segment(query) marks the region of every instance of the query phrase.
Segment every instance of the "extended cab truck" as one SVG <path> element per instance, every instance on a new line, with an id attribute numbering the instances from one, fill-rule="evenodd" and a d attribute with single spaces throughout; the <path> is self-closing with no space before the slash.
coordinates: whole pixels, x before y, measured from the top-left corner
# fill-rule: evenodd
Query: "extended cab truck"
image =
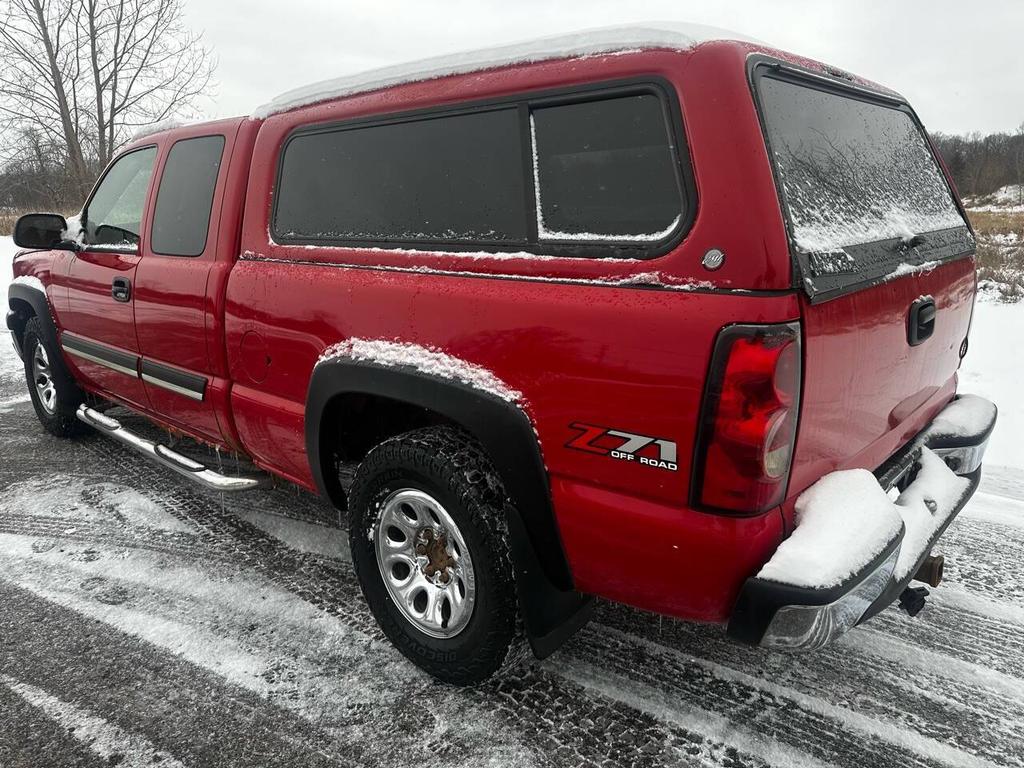
<path id="1" fill-rule="evenodd" d="M 948 177 L 913 111 L 900 95 L 829 67 L 754 43 L 627 27 L 375 72 L 286 94 L 250 117 L 176 128 L 136 139 L 109 165 L 76 221 L 45 214 L 20 219 L 8 318 L 37 414 L 50 433 L 69 436 L 87 425 L 216 490 L 259 490 L 261 478 L 226 476 L 131 432 L 102 411 L 114 402 L 213 446 L 245 453 L 259 467 L 347 507 L 354 568 L 375 618 L 403 653 L 434 675 L 457 684 L 479 681 L 517 658 L 528 642 L 539 657 L 549 653 L 586 619 L 593 595 L 686 619 L 723 623 L 741 641 L 790 648 L 816 648 L 897 599 L 916 612 L 921 594 L 905 589 L 913 577 L 937 583 L 941 563 L 931 547 L 977 486 L 984 447 L 996 418 L 993 404 L 956 393 L 975 297 L 974 238 Z"/>

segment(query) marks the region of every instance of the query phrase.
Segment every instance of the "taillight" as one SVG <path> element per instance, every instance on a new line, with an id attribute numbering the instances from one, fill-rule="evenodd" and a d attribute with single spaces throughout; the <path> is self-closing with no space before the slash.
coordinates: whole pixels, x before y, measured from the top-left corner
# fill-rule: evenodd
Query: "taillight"
<path id="1" fill-rule="evenodd" d="M 697 506 L 735 513 L 753 514 L 764 511 L 781 502 L 785 495 L 796 435 L 801 377 L 800 329 L 797 323 L 773 325 L 735 325 L 724 328 L 716 340 L 704 401 L 694 463 L 693 501 Z"/>

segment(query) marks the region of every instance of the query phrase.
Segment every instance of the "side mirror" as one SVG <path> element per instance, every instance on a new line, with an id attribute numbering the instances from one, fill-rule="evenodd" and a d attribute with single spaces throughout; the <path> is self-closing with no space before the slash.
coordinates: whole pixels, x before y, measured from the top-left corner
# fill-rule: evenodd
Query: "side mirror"
<path id="1" fill-rule="evenodd" d="M 17 246 L 30 249 L 59 250 L 78 250 L 77 242 L 65 239 L 64 234 L 68 225 L 64 217 L 57 214 L 42 214 L 34 213 L 21 216 L 17 221 L 14 228 L 13 237 L 14 242 Z"/>

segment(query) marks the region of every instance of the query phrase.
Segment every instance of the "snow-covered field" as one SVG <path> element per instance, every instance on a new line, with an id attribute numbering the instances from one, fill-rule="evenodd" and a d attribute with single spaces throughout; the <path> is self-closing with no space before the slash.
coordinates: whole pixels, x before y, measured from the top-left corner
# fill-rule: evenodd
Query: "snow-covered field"
<path id="1" fill-rule="evenodd" d="M 965 198 L 964 204 L 972 212 L 1015 213 L 1024 213 L 1024 185 L 1011 184 L 1000 188 L 991 194 Z"/>
<path id="2" fill-rule="evenodd" d="M 72 442 L 49 438 L 38 426 L 25 392 L 21 365 L 5 340 L 0 346 L 0 765 L 512 766 L 617 765 L 1024 767 L 1024 480 L 1024 455 L 1014 439 L 1024 428 L 1024 408 L 1016 398 L 1021 378 L 1011 341 L 1024 335 L 1024 304 L 978 304 L 961 388 L 994 399 L 1002 409 L 982 489 L 943 538 L 947 580 L 915 620 L 892 608 L 819 654 L 791 655 L 741 647 L 725 640 L 719 628 L 686 624 L 608 604 L 599 605 L 594 621 L 551 659 L 471 690 L 450 690 L 420 673 L 389 646 L 365 608 L 348 560 L 345 533 L 318 499 L 290 488 L 223 498 L 197 490 L 98 436 Z M 10 241 L 0 240 L 0 291 L 10 276 Z"/>

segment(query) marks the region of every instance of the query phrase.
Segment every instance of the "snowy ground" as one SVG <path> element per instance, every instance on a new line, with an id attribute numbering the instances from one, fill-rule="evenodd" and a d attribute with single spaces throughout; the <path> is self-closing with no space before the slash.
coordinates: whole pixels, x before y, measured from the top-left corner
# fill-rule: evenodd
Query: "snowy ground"
<path id="1" fill-rule="evenodd" d="M 450 690 L 418 672 L 388 645 L 365 608 L 351 573 L 343 530 L 334 526 L 332 512 L 313 497 L 289 488 L 225 499 L 197 490 L 101 437 L 62 442 L 41 432 L 25 393 L 20 366 L 6 342 L 0 353 L 0 766 L 320 766 L 505 766 L 624 765 L 649 766 L 1024 766 L 1024 479 L 1024 460 L 1013 439 L 1024 427 L 1024 409 L 1014 403 L 1020 365 L 1004 344 L 1024 332 L 1024 306 L 981 304 L 962 388 L 994 398 L 1002 408 L 992 462 L 981 490 L 943 539 L 948 579 L 916 620 L 892 608 L 820 654 L 775 654 L 733 645 L 714 627 L 695 626 L 602 603 L 592 623 L 553 658 L 473 690 Z M 0 275 L 10 275 L 8 261 L 0 257 Z"/>

